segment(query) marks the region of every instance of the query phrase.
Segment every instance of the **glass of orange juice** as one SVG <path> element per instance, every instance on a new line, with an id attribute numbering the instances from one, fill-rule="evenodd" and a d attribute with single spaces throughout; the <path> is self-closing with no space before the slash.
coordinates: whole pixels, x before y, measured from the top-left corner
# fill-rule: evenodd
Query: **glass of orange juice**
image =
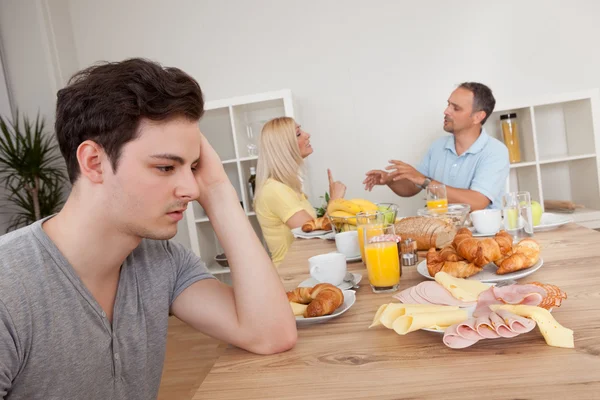
<path id="1" fill-rule="evenodd" d="M 367 267 L 368 279 L 374 293 L 384 293 L 396 291 L 399 285 L 401 273 L 398 247 L 399 237 L 395 235 L 393 224 L 384 224 L 378 229 L 371 229 L 365 228 L 363 232 L 363 238 L 365 250 L 365 263 Z"/>
<path id="2" fill-rule="evenodd" d="M 370 211 L 368 212 L 361 212 L 356 214 L 356 220 L 358 235 L 359 245 L 362 261 L 366 264 L 365 252 L 364 247 L 364 233 L 366 229 L 372 232 L 381 234 L 382 230 L 381 229 L 385 221 L 385 215 L 378 211 Z"/>
<path id="3" fill-rule="evenodd" d="M 433 212 L 446 213 L 448 209 L 448 203 L 446 191 L 446 186 L 443 184 L 432 183 L 426 187 L 427 204 L 427 208 Z"/>

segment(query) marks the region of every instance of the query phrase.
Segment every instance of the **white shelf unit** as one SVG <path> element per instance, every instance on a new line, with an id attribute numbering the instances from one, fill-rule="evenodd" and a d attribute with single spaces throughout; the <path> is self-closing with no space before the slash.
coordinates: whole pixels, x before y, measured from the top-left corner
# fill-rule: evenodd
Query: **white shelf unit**
<path id="1" fill-rule="evenodd" d="M 257 167 L 258 156 L 250 154 L 247 145 L 252 142 L 249 136 L 249 128 L 254 136 L 253 143 L 258 145 L 260 131 L 265 122 L 275 117 L 286 116 L 294 118 L 294 110 L 292 94 L 288 88 L 278 91 L 263 93 L 206 102 L 204 115 L 200 121 L 200 129 L 221 158 L 225 170 L 237 193 L 240 203 L 260 239 L 264 242 L 261 230 L 253 208 L 247 183 L 250 176 L 250 166 Z M 218 254 L 223 253 L 223 249 L 220 244 L 209 220 L 201 206 L 198 202 L 194 202 L 185 212 L 192 251 L 203 259 L 212 273 L 221 276 L 229 273 L 229 268 L 220 266 L 213 258 Z"/>
<path id="2" fill-rule="evenodd" d="M 575 222 L 594 229 L 600 228 L 600 175 L 598 155 L 600 151 L 600 99 L 598 89 L 584 91 L 498 105 L 486 124 L 486 129 L 489 134 L 503 142 L 500 115 L 512 113 L 516 113 L 520 140 L 521 162 L 511 164 L 507 187 L 507 191 L 530 191 L 532 200 L 538 201 L 543 205 L 544 200 L 568 200 L 586 207 L 571 214 Z"/>

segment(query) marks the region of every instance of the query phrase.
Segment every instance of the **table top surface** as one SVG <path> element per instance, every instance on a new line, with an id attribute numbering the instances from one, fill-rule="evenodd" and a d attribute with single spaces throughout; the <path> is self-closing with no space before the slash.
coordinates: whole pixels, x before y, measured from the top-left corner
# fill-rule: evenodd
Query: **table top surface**
<path id="1" fill-rule="evenodd" d="M 271 356 L 256 355 L 231 346 L 220 356 L 192 399 L 293 399 L 308 396 L 313 399 L 481 398 L 597 398 L 600 394 L 600 233 L 574 224 L 569 224 L 555 230 L 536 234 L 535 238 L 541 245 L 544 264 L 540 270 L 518 281 L 524 283 L 536 281 L 557 285 L 569 295 L 561 307 L 553 310 L 553 315 L 560 324 L 574 331 L 575 349 L 556 348 L 547 345 L 537 327 L 532 332 L 509 339 L 483 340 L 466 349 L 454 350 L 444 346 L 441 333 L 418 331 L 402 336 L 382 326 L 368 329 L 379 306 L 392 301 L 391 294 L 373 294 L 369 285 L 364 264 L 360 262 L 348 263 L 349 270 L 363 275 L 354 305 L 342 315 L 324 323 L 298 328 L 298 342 L 292 350 Z M 318 239 L 296 239 L 278 271 L 288 291 L 309 277 L 307 259 L 312 256 L 336 250 L 333 241 Z M 426 280 L 411 266 L 403 268 L 400 290 Z"/>

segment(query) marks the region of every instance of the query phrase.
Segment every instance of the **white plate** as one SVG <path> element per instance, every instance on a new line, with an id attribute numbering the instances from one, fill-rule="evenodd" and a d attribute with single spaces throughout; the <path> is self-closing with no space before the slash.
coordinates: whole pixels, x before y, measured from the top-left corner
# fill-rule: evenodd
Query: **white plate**
<path id="1" fill-rule="evenodd" d="M 344 300 L 342 305 L 335 310 L 332 314 L 324 316 L 319 317 L 305 318 L 301 316 L 296 317 L 296 322 L 297 326 L 306 326 L 325 322 L 336 317 L 337 317 L 347 311 L 354 304 L 356 299 L 355 292 L 351 290 L 343 290 Z"/>
<path id="2" fill-rule="evenodd" d="M 303 232 L 301 227 L 299 227 L 291 230 L 291 231 L 295 237 L 300 238 L 314 238 L 321 237 L 325 238 L 330 233 L 332 233 L 332 230 L 317 230 L 310 232 Z"/>
<path id="3" fill-rule="evenodd" d="M 530 268 L 502 275 L 498 275 L 494 272 L 498 269 L 493 263 L 484 266 L 482 271 L 466 279 L 477 280 L 484 282 L 497 282 L 514 279 L 513 280 L 522 278 L 531 274 L 538 270 L 543 264 L 543 259 L 541 258 Z M 435 279 L 431 277 L 427 269 L 427 263 L 425 259 L 417 265 L 417 271 L 423 276 L 429 279 Z"/>
<path id="4" fill-rule="evenodd" d="M 541 218 L 540 225 L 534 227 L 534 232 L 542 231 L 546 231 L 558 228 L 559 227 L 568 223 L 573 222 L 573 220 L 571 217 L 563 215 L 551 213 L 543 213 Z"/>
<path id="5" fill-rule="evenodd" d="M 310 277 L 299 284 L 298 287 L 312 287 L 320 283 L 320 282 L 315 279 L 311 277 Z M 353 284 L 349 282 L 344 281 L 340 285 L 336 286 L 342 290 L 346 290 L 352 288 Z M 362 277 L 363 276 L 357 273 L 352 273 L 354 280 L 355 284 L 357 284 L 361 281 Z"/>
<path id="6" fill-rule="evenodd" d="M 468 228 L 472 233 L 473 237 L 494 237 L 497 232 L 490 234 L 481 233 L 477 231 L 474 227 L 470 227 Z"/>
<path id="7" fill-rule="evenodd" d="M 350 262 L 361 261 L 362 259 L 361 255 L 356 255 L 358 256 L 350 257 L 346 257 L 347 262 Z"/>

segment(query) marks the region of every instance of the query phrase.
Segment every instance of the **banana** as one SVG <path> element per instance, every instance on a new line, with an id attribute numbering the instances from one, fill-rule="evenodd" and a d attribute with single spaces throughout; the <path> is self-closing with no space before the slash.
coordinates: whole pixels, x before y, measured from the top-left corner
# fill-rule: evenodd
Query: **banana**
<path id="1" fill-rule="evenodd" d="M 374 211 L 378 211 L 378 209 L 377 205 L 370 201 L 365 199 L 352 199 L 348 201 L 350 201 L 358 205 L 362 210 L 364 212 Z"/>
<path id="2" fill-rule="evenodd" d="M 333 200 L 330 200 L 329 204 L 327 208 L 327 213 L 330 214 L 336 211 L 343 211 L 352 214 L 353 216 L 362 211 L 362 209 L 359 205 L 352 202 L 348 200 L 342 199 L 337 199 Z"/>
<path id="3" fill-rule="evenodd" d="M 355 215 L 344 211 L 339 210 L 329 213 L 328 211 L 328 215 L 331 219 L 333 223 L 337 225 L 345 224 L 356 225 L 356 220 Z"/>

